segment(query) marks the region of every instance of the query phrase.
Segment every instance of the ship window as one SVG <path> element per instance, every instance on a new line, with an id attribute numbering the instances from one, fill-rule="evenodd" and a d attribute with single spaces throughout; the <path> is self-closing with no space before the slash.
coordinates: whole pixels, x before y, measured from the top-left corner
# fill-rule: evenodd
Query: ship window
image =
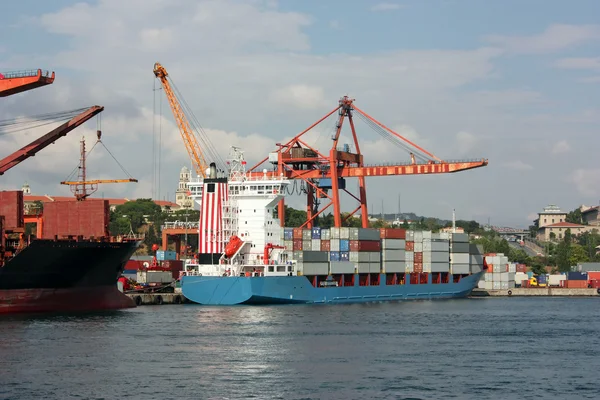
<path id="1" fill-rule="evenodd" d="M 250 190 L 257 190 L 257 187 L 256 186 L 252 186 L 251 185 Z"/>
<path id="2" fill-rule="evenodd" d="M 292 266 L 288 266 L 288 272 L 292 272 L 293 270 L 292 271 Z"/>
<path id="3" fill-rule="evenodd" d="M 285 266 L 277 266 L 277 272 L 285 272 Z"/>
<path id="4" fill-rule="evenodd" d="M 268 268 L 268 272 L 274 272 L 274 267 L 273 266 L 269 266 Z"/>
<path id="5" fill-rule="evenodd" d="M 207 193 L 214 193 L 215 189 L 215 184 L 213 183 L 208 183 L 207 186 Z"/>

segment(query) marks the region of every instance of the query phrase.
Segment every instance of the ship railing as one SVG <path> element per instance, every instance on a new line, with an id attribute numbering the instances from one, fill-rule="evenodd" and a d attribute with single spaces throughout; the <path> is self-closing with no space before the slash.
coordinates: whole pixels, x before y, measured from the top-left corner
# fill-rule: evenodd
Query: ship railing
<path id="1" fill-rule="evenodd" d="M 162 225 L 162 229 L 186 229 L 195 230 L 199 229 L 199 221 L 168 221 L 170 222 L 166 222 Z"/>
<path id="2" fill-rule="evenodd" d="M 33 70 L 25 70 L 15 71 L 1 72 L 0 74 L 6 79 L 22 78 L 29 77 L 33 77 L 37 76 L 41 72 L 41 77 L 50 77 L 50 71 L 46 70 L 47 71 L 42 71 L 38 69 Z"/>

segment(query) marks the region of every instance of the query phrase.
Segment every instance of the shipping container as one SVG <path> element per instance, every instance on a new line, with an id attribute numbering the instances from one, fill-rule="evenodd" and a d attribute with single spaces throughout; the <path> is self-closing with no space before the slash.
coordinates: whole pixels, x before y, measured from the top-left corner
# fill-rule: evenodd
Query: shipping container
<path id="1" fill-rule="evenodd" d="M 424 243 L 415 241 L 414 246 L 414 251 L 417 252 L 423 252 L 423 244 Z"/>
<path id="2" fill-rule="evenodd" d="M 469 264 L 470 262 L 470 255 L 466 253 L 452 253 L 450 254 L 451 262 L 454 264 Z"/>
<path id="3" fill-rule="evenodd" d="M 405 250 L 408 251 L 414 251 L 414 242 L 412 241 L 406 241 L 405 244 Z"/>
<path id="4" fill-rule="evenodd" d="M 381 239 L 381 248 L 384 249 L 389 249 L 393 250 L 402 249 L 404 250 L 406 245 L 405 240 L 401 239 Z"/>
<path id="5" fill-rule="evenodd" d="M 453 252 L 451 253 L 469 253 L 470 248 L 469 243 L 459 242 L 453 242 L 451 247 L 452 247 L 451 251 Z"/>
<path id="6" fill-rule="evenodd" d="M 303 232 L 302 228 L 293 228 L 293 239 L 298 239 L 302 240 L 303 236 L 301 235 L 303 235 L 302 231 Z"/>
<path id="7" fill-rule="evenodd" d="M 450 259 L 450 254 L 446 252 L 423 252 L 423 261 L 426 262 L 442 262 L 449 263 Z"/>
<path id="8" fill-rule="evenodd" d="M 300 250 L 301 251 L 293 251 L 293 259 L 298 261 L 301 262 L 303 261 L 303 258 L 304 252 Z"/>
<path id="9" fill-rule="evenodd" d="M 414 261 L 417 262 L 422 263 L 423 261 L 423 253 L 421 252 L 414 252 Z"/>
<path id="10" fill-rule="evenodd" d="M 370 262 L 373 263 L 381 263 L 381 253 L 379 252 L 369 252 L 365 253 L 370 255 Z"/>
<path id="11" fill-rule="evenodd" d="M 180 271 L 184 271 L 184 264 L 183 260 L 167 260 L 162 262 L 162 267 L 170 269 L 171 273 L 172 273 L 172 277 L 174 280 L 178 279 Z"/>
<path id="12" fill-rule="evenodd" d="M 414 272 L 417 273 L 423 273 L 423 264 L 420 262 L 415 262 L 413 268 Z"/>
<path id="13" fill-rule="evenodd" d="M 322 263 L 303 263 L 303 275 L 328 275 L 329 273 L 329 267 L 330 263 L 326 262 Z"/>
<path id="14" fill-rule="evenodd" d="M 307 263 L 312 262 L 327 262 L 329 259 L 329 255 L 327 252 L 315 251 L 303 251 L 303 262 Z"/>
<path id="15" fill-rule="evenodd" d="M 414 240 L 415 244 L 418 243 L 422 243 L 423 239 L 423 235 L 422 231 L 414 231 Z M 417 272 L 419 271 L 414 271 Z"/>
<path id="16" fill-rule="evenodd" d="M 405 257 L 407 261 L 414 261 L 414 252 L 410 251 L 405 251 Z"/>
<path id="17" fill-rule="evenodd" d="M 284 246 L 286 249 L 287 250 L 292 250 L 293 252 L 293 240 L 285 240 L 284 242 Z"/>
<path id="18" fill-rule="evenodd" d="M 350 251 L 349 242 L 349 240 L 347 239 L 340 239 L 339 244 L 340 242 L 340 251 Z"/>
<path id="19" fill-rule="evenodd" d="M 293 228 L 284 228 L 284 240 L 288 240 L 291 241 L 294 239 L 293 234 Z"/>
<path id="20" fill-rule="evenodd" d="M 365 252 L 351 251 L 349 254 L 349 261 L 354 262 L 371 262 L 370 255 L 372 253 Z"/>
<path id="21" fill-rule="evenodd" d="M 509 263 L 508 266 L 508 272 L 511 272 L 516 273 L 516 264 L 514 263 Z"/>
<path id="22" fill-rule="evenodd" d="M 340 239 L 331 239 L 330 242 L 330 251 L 340 251 Z"/>
<path id="23" fill-rule="evenodd" d="M 514 281 L 515 279 L 515 273 L 509 272 L 504 272 L 500 273 L 500 281 L 505 282 Z"/>
<path id="24" fill-rule="evenodd" d="M 329 240 L 325 240 L 321 239 L 321 245 L 320 250 L 323 251 L 329 252 L 330 250 L 330 242 Z"/>
<path id="25" fill-rule="evenodd" d="M 355 264 L 358 273 L 370 273 L 370 263 L 357 263 Z"/>
<path id="26" fill-rule="evenodd" d="M 370 269 L 369 267 L 370 273 L 377 273 L 377 274 L 381 273 L 381 264 L 379 263 L 370 263 Z"/>
<path id="27" fill-rule="evenodd" d="M 548 284 L 549 286 L 558 287 L 562 286 L 560 282 L 566 280 L 566 276 L 562 274 L 553 274 L 548 276 Z"/>
<path id="28" fill-rule="evenodd" d="M 340 261 L 349 261 L 349 252 L 347 251 L 340 251 Z"/>
<path id="29" fill-rule="evenodd" d="M 302 250 L 309 251 L 313 250 L 312 249 L 312 239 L 307 239 L 309 240 L 302 240 Z M 320 246 L 319 247 L 320 249 Z"/>
<path id="30" fill-rule="evenodd" d="M 0 215 L 4 217 L 4 230 L 10 230 L 20 228 L 24 228 L 24 210 L 23 191 L 20 190 L 16 191 L 0 191 Z"/>
<path id="31" fill-rule="evenodd" d="M 467 243 L 469 242 L 469 238 L 468 234 L 464 233 L 452 233 L 452 240 L 453 244 L 456 243 Z"/>
<path id="32" fill-rule="evenodd" d="M 577 265 L 577 271 L 582 272 L 596 271 L 600 271 L 600 263 L 598 262 L 590 262 L 588 263 L 581 263 Z"/>
<path id="33" fill-rule="evenodd" d="M 469 274 L 470 272 L 470 264 L 453 264 L 452 267 L 452 273 L 455 274 Z M 441 272 L 439 271 L 431 271 L 434 272 Z"/>
<path id="34" fill-rule="evenodd" d="M 321 239 L 321 228 L 319 227 L 313 227 L 312 230 L 312 239 Z"/>
<path id="35" fill-rule="evenodd" d="M 586 288 L 588 287 L 588 283 L 587 280 L 568 280 L 564 281 L 565 288 Z"/>
<path id="36" fill-rule="evenodd" d="M 401 273 L 405 272 L 405 263 L 401 261 L 385 261 L 382 263 L 382 267 L 386 273 Z"/>
<path id="37" fill-rule="evenodd" d="M 547 276 L 545 275 L 538 275 L 536 278 L 538 284 L 546 284 L 547 282 Z"/>
<path id="38" fill-rule="evenodd" d="M 312 239 L 311 244 L 311 250 L 316 251 L 320 251 L 321 249 L 321 240 L 319 239 Z"/>
<path id="39" fill-rule="evenodd" d="M 333 228 L 330 228 L 330 240 L 336 239 L 340 239 L 340 228 L 335 227 L 331 227 Z"/>
<path id="40" fill-rule="evenodd" d="M 158 250 L 156 253 L 156 257 L 157 261 L 176 260 L 177 260 L 177 253 L 174 251 L 170 251 Z"/>
<path id="41" fill-rule="evenodd" d="M 340 229 L 339 233 L 340 235 L 340 239 L 344 239 L 349 240 L 349 227 L 342 227 L 338 228 Z"/>
<path id="42" fill-rule="evenodd" d="M 340 252 L 338 251 L 331 251 L 329 254 L 329 260 L 332 261 L 340 261 Z"/>
<path id="43" fill-rule="evenodd" d="M 173 280 L 173 276 L 171 271 L 137 271 L 137 275 L 136 280 L 139 283 L 171 283 Z"/>
<path id="44" fill-rule="evenodd" d="M 423 231 L 421 232 L 423 240 L 424 241 L 433 239 L 432 238 L 432 232 L 430 231 Z"/>
<path id="45" fill-rule="evenodd" d="M 381 255 L 381 259 L 384 261 L 404 261 L 406 258 L 406 254 L 405 250 L 382 250 Z"/>
<path id="46" fill-rule="evenodd" d="M 483 270 L 483 266 L 482 265 L 474 264 L 470 264 L 470 269 L 472 274 L 478 273 L 482 271 Z"/>
<path id="47" fill-rule="evenodd" d="M 331 274 L 353 274 L 355 271 L 355 267 L 354 263 L 347 261 L 332 261 L 330 264 Z"/>
<path id="48" fill-rule="evenodd" d="M 349 251 L 365 251 L 369 252 L 374 251 L 379 251 L 381 248 L 381 243 L 379 240 L 375 241 L 353 240 L 349 241 Z"/>
<path id="49" fill-rule="evenodd" d="M 322 229 L 321 232 L 321 240 L 330 240 L 331 238 L 331 233 L 329 229 Z"/>
<path id="50" fill-rule="evenodd" d="M 587 281 L 587 273 L 583 272 L 567 272 L 567 280 L 571 281 L 572 280 L 582 280 Z"/>
<path id="51" fill-rule="evenodd" d="M 414 231 L 410 230 L 405 232 L 405 239 L 408 241 L 414 242 Z"/>
<path id="52" fill-rule="evenodd" d="M 600 280 L 600 272 L 596 271 L 591 271 L 587 272 L 587 277 L 588 281 L 595 280 Z"/>
<path id="53" fill-rule="evenodd" d="M 527 273 L 527 265 L 523 264 L 517 264 L 516 267 L 516 272 Z"/>
<path id="54" fill-rule="evenodd" d="M 449 252 L 449 242 L 447 241 L 429 240 L 423 242 L 423 251 L 445 252 Z"/>
<path id="55" fill-rule="evenodd" d="M 293 249 L 294 251 L 298 251 L 302 250 L 303 244 L 301 237 L 300 239 L 293 239 Z"/>
<path id="56" fill-rule="evenodd" d="M 406 230 L 399 228 L 380 228 L 380 238 L 383 239 L 406 239 Z"/>
<path id="57" fill-rule="evenodd" d="M 302 230 L 302 237 L 303 241 L 310 240 L 312 240 L 312 230 L 310 229 L 306 229 L 306 228 Z"/>
<path id="58" fill-rule="evenodd" d="M 359 228 L 357 234 L 357 240 L 366 241 L 380 241 L 380 233 L 379 229 L 363 228 Z M 351 239 L 353 239 L 352 236 Z"/>
<path id="59" fill-rule="evenodd" d="M 88 200 L 84 201 L 67 201 L 49 202 L 44 205 L 44 215 L 43 238 L 52 239 L 56 236 L 60 237 L 73 236 L 82 236 L 86 238 L 95 237 L 97 238 L 109 236 L 108 228 L 110 220 L 110 212 L 108 200 Z"/>

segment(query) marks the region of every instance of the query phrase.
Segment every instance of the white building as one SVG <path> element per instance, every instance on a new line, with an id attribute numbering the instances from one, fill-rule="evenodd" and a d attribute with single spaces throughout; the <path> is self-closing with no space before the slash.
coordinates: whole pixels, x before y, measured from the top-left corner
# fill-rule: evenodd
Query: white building
<path id="1" fill-rule="evenodd" d="M 180 172 L 179 183 L 178 188 L 176 192 L 176 204 L 180 206 L 182 210 L 183 209 L 189 209 L 193 207 L 193 201 L 190 195 L 188 184 L 190 181 L 191 176 L 190 171 L 185 165 Z"/>

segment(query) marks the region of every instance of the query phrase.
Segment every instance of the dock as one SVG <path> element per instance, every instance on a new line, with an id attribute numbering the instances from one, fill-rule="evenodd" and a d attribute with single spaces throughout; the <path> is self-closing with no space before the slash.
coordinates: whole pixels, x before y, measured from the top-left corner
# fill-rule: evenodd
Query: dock
<path id="1" fill-rule="evenodd" d="M 555 287 L 546 287 L 544 288 L 516 288 L 508 289 L 492 290 L 477 288 L 472 291 L 470 297 L 519 297 L 542 296 L 565 297 L 587 297 L 600 296 L 600 289 L 592 288 L 582 288 L 574 289 Z"/>
<path id="2" fill-rule="evenodd" d="M 189 301 L 180 293 L 126 293 L 127 296 L 134 300 L 137 306 L 148 305 L 178 304 L 183 304 Z"/>

